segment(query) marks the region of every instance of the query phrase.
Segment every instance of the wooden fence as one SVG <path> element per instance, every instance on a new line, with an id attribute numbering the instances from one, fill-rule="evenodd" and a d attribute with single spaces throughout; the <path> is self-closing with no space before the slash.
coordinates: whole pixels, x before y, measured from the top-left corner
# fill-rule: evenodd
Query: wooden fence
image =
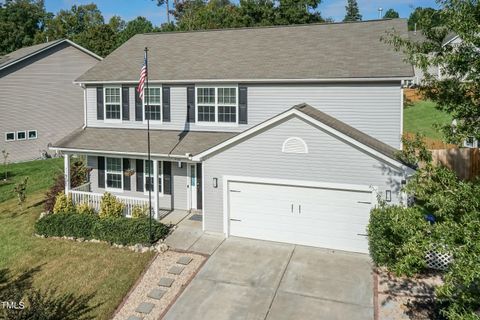
<path id="1" fill-rule="evenodd" d="M 477 177 L 480 177 L 480 149 L 474 148 L 448 148 L 450 149 L 431 150 L 432 154 L 433 160 L 435 164 L 444 166 L 456 172 L 457 176 L 462 179 L 471 180 Z"/>
<path id="2" fill-rule="evenodd" d="M 422 100 L 424 100 L 422 95 L 418 89 L 409 88 L 405 88 L 404 91 L 404 96 L 405 102 L 409 103 L 413 103 Z"/>

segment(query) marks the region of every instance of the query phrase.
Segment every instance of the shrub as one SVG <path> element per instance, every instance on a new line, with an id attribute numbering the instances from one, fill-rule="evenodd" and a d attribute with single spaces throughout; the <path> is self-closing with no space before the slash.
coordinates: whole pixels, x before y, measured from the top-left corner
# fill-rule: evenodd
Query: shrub
<path id="1" fill-rule="evenodd" d="M 44 207 L 45 212 L 52 212 L 54 207 L 57 195 L 65 190 L 65 180 L 64 173 L 62 172 L 56 176 L 53 186 L 47 191 Z M 84 184 L 87 180 L 88 173 L 90 172 L 90 169 L 86 167 L 84 162 L 82 160 L 78 159 L 71 164 L 70 173 L 70 177 L 71 187 L 74 188 Z"/>
<path id="2" fill-rule="evenodd" d="M 69 213 L 58 213 L 60 214 L 48 215 L 36 222 L 34 231 L 38 234 L 48 236 L 56 236 L 60 237 L 65 236 L 88 239 L 96 239 L 124 245 L 143 244 L 150 244 L 149 219 L 143 218 L 134 219 L 124 218 L 100 218 L 96 215 L 92 215 Z M 169 233 L 169 228 L 156 220 L 152 220 L 152 228 L 153 240 L 156 241 L 165 237 Z"/>
<path id="3" fill-rule="evenodd" d="M 106 192 L 102 197 L 100 205 L 99 217 L 102 218 L 108 218 L 121 217 L 123 216 L 123 212 L 125 207 L 124 204 L 119 201 L 115 196 L 110 193 Z"/>
<path id="4" fill-rule="evenodd" d="M 390 206 L 383 205 L 372 210 L 368 230 L 370 253 L 375 264 L 379 266 L 385 266 L 396 273 L 403 275 L 411 275 L 426 269 L 425 255 L 429 247 L 429 232 L 431 227 L 424 217 L 424 213 L 419 208 L 405 208 L 398 206 Z"/>
<path id="5" fill-rule="evenodd" d="M 72 201 L 70 196 L 67 196 L 63 193 L 61 193 L 57 195 L 55 203 L 53 210 L 53 213 L 58 214 L 56 213 L 73 212 L 75 211 L 75 207 Z"/>
<path id="6" fill-rule="evenodd" d="M 148 215 L 148 207 L 144 206 L 141 206 L 135 205 L 132 210 L 132 218 L 138 218 L 147 217 Z"/>
<path id="7" fill-rule="evenodd" d="M 76 212 L 80 214 L 85 214 L 92 215 L 96 214 L 95 210 L 91 207 L 90 207 L 88 203 L 83 203 L 76 206 Z"/>
<path id="8" fill-rule="evenodd" d="M 18 200 L 18 204 L 22 206 L 23 204 L 26 200 L 26 192 L 28 181 L 28 177 L 27 177 L 17 184 L 16 185 L 13 190 L 17 195 Z"/>

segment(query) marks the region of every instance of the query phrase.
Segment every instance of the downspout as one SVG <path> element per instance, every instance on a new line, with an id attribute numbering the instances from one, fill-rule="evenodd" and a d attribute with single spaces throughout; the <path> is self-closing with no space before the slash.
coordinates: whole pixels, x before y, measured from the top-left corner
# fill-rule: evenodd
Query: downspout
<path id="1" fill-rule="evenodd" d="M 82 87 L 84 95 L 84 126 L 83 124 L 82 130 L 84 130 L 87 126 L 87 93 L 85 85 L 81 84 L 80 86 Z"/>

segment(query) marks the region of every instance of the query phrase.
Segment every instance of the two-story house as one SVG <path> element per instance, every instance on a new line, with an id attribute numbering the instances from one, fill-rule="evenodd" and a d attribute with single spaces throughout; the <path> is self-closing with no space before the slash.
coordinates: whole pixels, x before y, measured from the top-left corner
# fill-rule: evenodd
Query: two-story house
<path id="1" fill-rule="evenodd" d="M 137 35 L 76 80 L 85 89 L 86 122 L 84 127 L 55 144 L 54 149 L 64 152 L 67 177 L 70 154 L 85 154 L 92 169 L 89 185 L 73 190 L 67 189 L 75 201 L 88 201 L 95 206 L 105 191 L 113 193 L 127 205 L 127 216 L 134 204 L 144 204 L 151 189 L 156 219 L 160 218 L 162 209 L 199 210 L 203 215 L 203 230 L 209 232 L 363 252 L 367 251 L 366 228 L 370 211 L 379 198 L 391 203 L 402 201 L 401 186 L 412 171 L 396 159 L 395 151 L 401 147 L 402 121 L 402 81 L 413 78 L 412 66 L 404 63 L 402 55 L 380 40 L 386 31 L 394 30 L 407 37 L 406 21 L 398 19 L 355 23 L 343 23 L 146 34 Z M 149 48 L 149 88 L 145 92 L 150 105 L 147 109 L 136 91 L 145 46 Z M 147 178 L 147 116 L 151 126 L 152 179 Z"/>
<path id="2" fill-rule="evenodd" d="M 80 46 L 68 40 L 64 39 L 40 44 L 20 49 L 0 57 L 0 149 L 8 152 L 10 161 L 14 162 L 31 160 L 45 157 L 50 145 L 69 134 L 74 129 L 82 127 L 84 121 L 83 90 L 72 82 L 102 59 L 99 56 Z"/>

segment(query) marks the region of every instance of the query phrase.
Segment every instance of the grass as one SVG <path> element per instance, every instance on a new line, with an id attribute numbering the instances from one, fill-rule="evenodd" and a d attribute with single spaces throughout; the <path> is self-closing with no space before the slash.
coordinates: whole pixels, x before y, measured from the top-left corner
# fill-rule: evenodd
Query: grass
<path id="1" fill-rule="evenodd" d="M 63 160 L 59 158 L 54 159 L 42 160 L 10 164 L 7 165 L 8 175 L 8 180 L 3 182 L 4 176 L 4 166 L 0 164 L 0 203 L 17 196 L 13 193 L 13 189 L 16 183 L 20 182 L 23 178 L 28 176 L 29 178 L 27 190 L 30 194 L 42 190 L 46 190 L 52 183 L 55 176 L 63 172 Z"/>
<path id="2" fill-rule="evenodd" d="M 446 124 L 451 123 L 452 119 L 450 115 L 435 108 L 435 103 L 431 101 L 418 101 L 412 106 L 404 109 L 404 132 L 415 133 L 423 133 L 428 138 L 441 140 L 443 136 L 441 132 L 434 128 L 434 124 Z"/>
<path id="3" fill-rule="evenodd" d="M 67 240 L 44 239 L 33 236 L 33 230 L 34 224 L 43 208 L 43 200 L 46 189 L 53 180 L 53 176 L 59 165 L 59 160 L 48 160 L 42 163 L 36 161 L 14 165 L 15 179 L 21 179 L 23 174 L 30 175 L 31 184 L 28 190 L 27 200 L 22 209 L 18 206 L 16 199 L 5 200 L 0 205 L 0 271 L 7 268 L 11 274 L 18 275 L 39 266 L 39 270 L 33 274 L 33 287 L 44 290 L 55 287 L 57 295 L 73 294 L 84 297 L 89 295 L 93 296 L 89 302 L 90 306 L 96 306 L 89 314 L 95 319 L 110 319 L 113 312 L 149 262 L 153 258 L 153 253 L 135 253 L 126 249 L 117 249 L 105 244 L 72 242 Z M 39 176 L 35 171 L 42 168 L 46 170 Z"/>

